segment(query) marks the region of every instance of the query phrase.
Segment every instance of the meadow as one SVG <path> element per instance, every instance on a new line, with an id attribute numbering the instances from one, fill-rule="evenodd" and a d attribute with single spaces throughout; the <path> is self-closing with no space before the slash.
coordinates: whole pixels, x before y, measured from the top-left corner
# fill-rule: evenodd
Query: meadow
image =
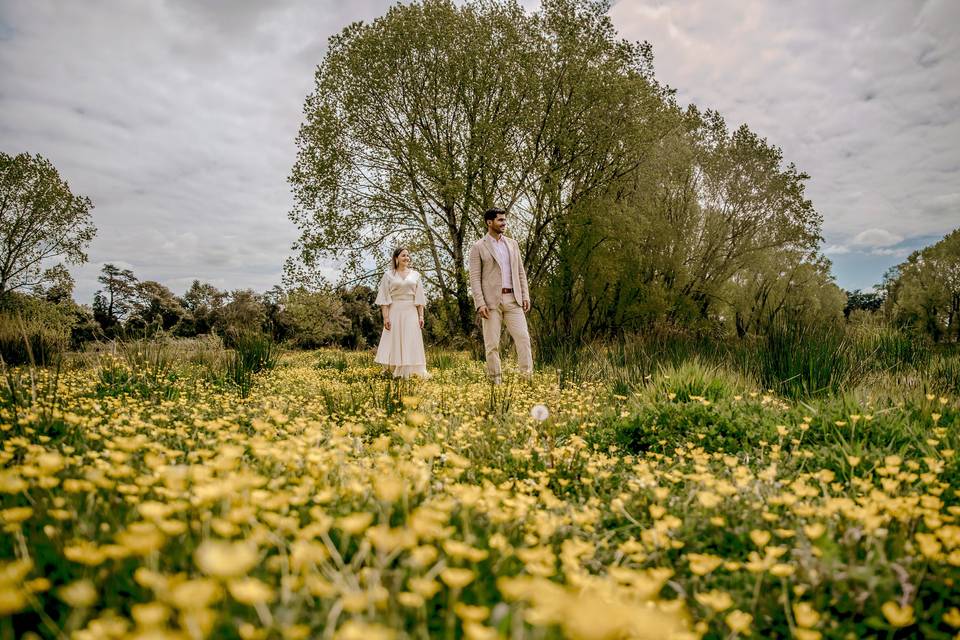
<path id="1" fill-rule="evenodd" d="M 833 348 L 805 356 L 806 372 L 772 384 L 800 347 L 783 348 L 754 371 L 735 366 L 738 355 L 688 355 L 627 345 L 558 354 L 528 382 L 510 377 L 496 388 L 484 380 L 482 363 L 466 352 L 430 351 L 431 380 L 393 381 L 381 374 L 370 353 L 329 350 L 284 353 L 250 347 L 232 354 L 213 344 L 174 345 L 141 341 L 110 351 L 68 358 L 55 367 L 6 367 L 0 393 L 0 527 L 0 638 L 221 638 L 264 639 L 494 638 L 587 640 L 721 638 L 960 638 L 960 479 L 956 356 L 926 355 L 921 368 L 910 366 L 911 348 L 887 344 L 893 363 L 856 373 L 857 358 L 839 361 Z"/>

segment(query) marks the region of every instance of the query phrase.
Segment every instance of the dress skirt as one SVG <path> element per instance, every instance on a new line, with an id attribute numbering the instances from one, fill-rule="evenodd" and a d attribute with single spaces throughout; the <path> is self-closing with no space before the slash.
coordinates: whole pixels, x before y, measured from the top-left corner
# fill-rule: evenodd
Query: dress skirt
<path id="1" fill-rule="evenodd" d="M 389 311 L 391 330 L 383 330 L 375 359 L 377 363 L 381 364 L 396 377 L 406 378 L 415 375 L 423 377 L 429 377 L 426 367 L 425 350 L 416 306 L 413 299 L 405 300 L 394 298 Z"/>

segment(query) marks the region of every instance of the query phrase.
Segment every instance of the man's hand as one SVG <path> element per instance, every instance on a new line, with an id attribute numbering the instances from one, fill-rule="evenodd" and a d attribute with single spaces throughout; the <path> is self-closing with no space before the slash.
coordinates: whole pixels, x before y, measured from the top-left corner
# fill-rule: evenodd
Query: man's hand
<path id="1" fill-rule="evenodd" d="M 488 309 L 484 304 L 477 309 L 479 315 L 485 319 L 489 319 L 489 311 Z"/>
<path id="2" fill-rule="evenodd" d="M 530 309 L 530 301 L 528 300 L 524 300 L 522 304 L 522 308 L 524 312 L 524 313 L 528 313 Z"/>

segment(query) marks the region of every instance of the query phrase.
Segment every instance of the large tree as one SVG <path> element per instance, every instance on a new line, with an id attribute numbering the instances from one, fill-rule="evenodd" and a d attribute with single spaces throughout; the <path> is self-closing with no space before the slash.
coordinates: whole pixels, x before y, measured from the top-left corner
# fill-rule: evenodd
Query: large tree
<path id="1" fill-rule="evenodd" d="M 90 214 L 92 203 L 88 197 L 73 194 L 54 166 L 42 156 L 23 153 L 13 156 L 0 152 L 0 297 L 12 290 L 40 286 L 59 273 L 43 267 L 51 261 L 59 259 L 69 264 L 80 264 L 87 261 L 85 250 L 96 233 Z"/>
<path id="2" fill-rule="evenodd" d="M 298 259 L 308 265 L 329 257 L 345 261 L 347 273 L 362 279 L 382 268 L 385 245 L 406 242 L 432 290 L 448 305 L 450 327 L 468 331 L 474 319 L 464 265 L 468 244 L 482 233 L 482 210 L 494 204 L 507 206 L 513 215 L 513 234 L 521 240 L 527 271 L 536 278 L 556 266 L 567 216 L 608 190 L 646 161 L 648 148 L 662 133 L 657 116 L 665 92 L 652 80 L 649 46 L 619 41 L 606 13 L 610 3 L 581 0 L 546 0 L 538 13 L 528 14 L 515 2 L 469 2 L 458 6 L 450 0 L 427 0 L 395 7 L 371 24 L 355 23 L 331 39 L 327 55 L 317 69 L 315 89 L 305 104 L 305 121 L 298 136 L 299 155 L 290 178 L 296 201 L 290 218 L 299 226 Z"/>
<path id="3" fill-rule="evenodd" d="M 605 191 L 565 218 L 565 233 L 559 237 L 558 263 L 534 294 L 544 300 L 534 319 L 545 326 L 544 335 L 587 337 L 641 329 L 654 320 L 686 325 L 712 325 L 727 320 L 742 334 L 757 331 L 772 312 L 793 303 L 782 296 L 790 296 L 832 315 L 840 292 L 829 281 L 829 265 L 815 252 L 820 240 L 821 218 L 804 194 L 805 174 L 784 161 L 781 151 L 743 126 L 730 133 L 719 114 L 690 108 L 683 110 L 669 100 L 657 113 L 663 135 L 651 142 L 648 161 L 614 182 L 618 188 Z M 820 284 L 831 294 L 820 293 Z"/>
<path id="4" fill-rule="evenodd" d="M 229 294 L 208 283 L 202 283 L 198 280 L 194 280 L 181 299 L 184 307 L 189 313 L 187 320 L 192 324 L 187 334 L 194 335 L 211 333 L 215 324 L 217 315 L 226 302 Z"/>
<path id="5" fill-rule="evenodd" d="M 107 262 L 102 268 L 102 273 L 97 279 L 104 287 L 96 292 L 93 303 L 94 314 L 101 327 L 106 330 L 122 322 L 128 315 L 133 308 L 136 300 L 139 281 L 130 269 L 123 269 Z"/>
<path id="6" fill-rule="evenodd" d="M 886 293 L 886 306 L 889 313 L 902 324 L 911 325 L 926 333 L 937 341 L 960 342 L 960 229 L 956 229 L 934 244 L 912 253 L 907 260 L 888 271 L 882 286 Z"/>
<path id="7" fill-rule="evenodd" d="M 151 328 L 167 331 L 180 328 L 178 327 L 189 315 L 182 302 L 169 288 L 155 281 L 140 281 L 136 287 L 132 312 L 127 325 L 133 324 L 144 329 Z"/>

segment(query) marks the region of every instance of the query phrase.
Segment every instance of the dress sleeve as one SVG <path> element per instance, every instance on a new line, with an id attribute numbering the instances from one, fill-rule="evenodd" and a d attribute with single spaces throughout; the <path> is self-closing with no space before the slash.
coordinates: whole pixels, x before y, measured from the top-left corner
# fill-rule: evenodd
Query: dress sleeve
<path id="1" fill-rule="evenodd" d="M 426 303 L 424 291 L 422 283 L 422 275 L 418 273 L 417 276 L 414 292 L 414 305 L 425 306 Z"/>
<path id="2" fill-rule="evenodd" d="M 380 282 L 377 296 L 375 302 L 375 304 L 380 306 L 392 304 L 392 298 L 390 292 L 390 285 L 389 272 L 385 272 Z"/>

